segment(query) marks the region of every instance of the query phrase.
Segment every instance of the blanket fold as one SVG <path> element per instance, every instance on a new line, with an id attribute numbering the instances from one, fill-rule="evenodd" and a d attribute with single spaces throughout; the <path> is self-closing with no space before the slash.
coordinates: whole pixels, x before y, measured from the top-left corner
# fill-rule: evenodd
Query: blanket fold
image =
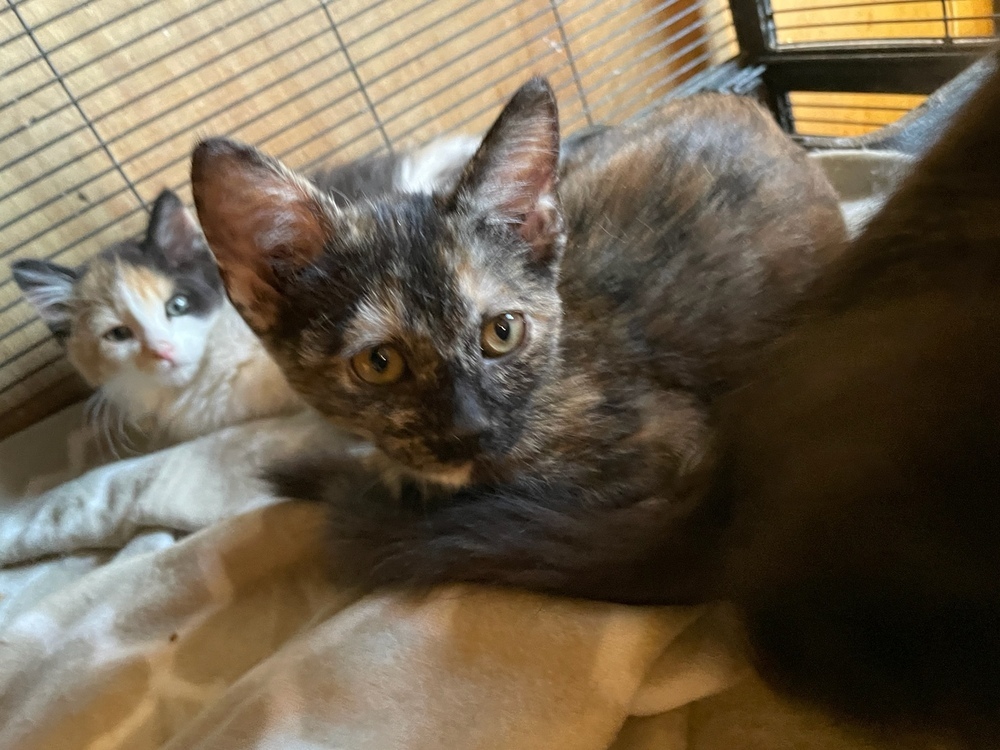
<path id="1" fill-rule="evenodd" d="M 423 600 L 390 593 L 355 601 L 337 592 L 326 579 L 322 551 L 323 508 L 289 501 L 214 524 L 168 548 L 146 552 L 94 571 L 10 621 L 0 632 L 0 716 L 9 717 L 0 728 L 0 747 L 24 750 L 59 747 L 158 748 L 333 747 L 356 748 L 606 748 L 615 739 L 655 662 L 700 618 L 697 610 L 643 609 L 552 599 L 519 592 L 466 587 L 441 590 Z M 667 681 L 657 689 L 648 688 L 640 704 L 655 712 L 654 695 L 665 705 L 684 705 L 691 690 L 682 679 L 670 688 Z"/>

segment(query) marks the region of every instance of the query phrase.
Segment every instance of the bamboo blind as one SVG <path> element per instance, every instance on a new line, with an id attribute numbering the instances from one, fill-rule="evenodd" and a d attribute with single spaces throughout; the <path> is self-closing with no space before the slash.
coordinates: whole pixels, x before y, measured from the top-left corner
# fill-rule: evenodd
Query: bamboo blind
<path id="1" fill-rule="evenodd" d="M 505 100 L 532 72 L 548 75 L 558 93 L 566 132 L 595 121 L 617 122 L 639 112 L 686 78 L 736 52 L 727 6 L 719 0 L 196 0 L 141 0 L 127 4 L 113 0 L 9 0 L 0 9 L 0 218 L 3 240 L 0 268 L 0 435 L 6 435 L 78 398 L 83 393 L 61 351 L 19 293 L 9 274 L 9 261 L 25 257 L 49 258 L 68 265 L 81 263 L 105 245 L 142 231 L 150 202 L 162 187 L 173 187 L 188 199 L 188 155 L 197 137 L 223 133 L 253 143 L 300 169 L 427 139 L 446 132 L 482 133 Z"/>

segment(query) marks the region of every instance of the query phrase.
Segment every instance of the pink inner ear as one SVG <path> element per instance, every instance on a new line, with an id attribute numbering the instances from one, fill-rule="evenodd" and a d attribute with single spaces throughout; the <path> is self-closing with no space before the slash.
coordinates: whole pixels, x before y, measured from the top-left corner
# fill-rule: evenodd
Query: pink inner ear
<path id="1" fill-rule="evenodd" d="M 168 233 L 167 238 L 168 242 L 175 244 L 191 245 L 197 240 L 199 233 L 198 227 L 194 219 L 189 213 L 187 209 L 182 206 L 171 217 L 167 225 Z"/>
<path id="2" fill-rule="evenodd" d="M 558 113 L 553 93 L 545 80 L 533 79 L 518 90 L 485 137 L 481 146 L 468 166 L 456 191 L 457 199 L 472 210 L 496 214 L 532 246 L 535 262 L 548 263 L 561 256 L 564 228 L 555 187 L 557 179 L 559 146 Z"/>
<path id="3" fill-rule="evenodd" d="M 192 186 L 200 223 L 218 264 L 231 299 L 253 328 L 259 332 L 270 328 L 277 314 L 281 293 L 274 271 L 277 265 L 305 266 L 322 252 L 330 230 L 323 208 L 309 189 L 292 174 L 251 148 L 222 139 L 214 139 L 201 144 L 195 151 L 192 168 Z"/>
<path id="4" fill-rule="evenodd" d="M 544 246 L 554 241 L 564 228 L 561 214 L 558 208 L 557 199 L 549 182 L 543 190 L 535 199 L 532 206 L 521 222 L 520 231 L 521 236 L 538 251 Z"/>

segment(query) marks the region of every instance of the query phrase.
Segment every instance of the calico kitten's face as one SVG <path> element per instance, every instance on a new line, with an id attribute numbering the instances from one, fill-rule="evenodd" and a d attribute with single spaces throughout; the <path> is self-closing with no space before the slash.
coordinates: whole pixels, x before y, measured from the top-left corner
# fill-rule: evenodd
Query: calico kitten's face
<path id="1" fill-rule="evenodd" d="M 526 415 L 540 381 L 550 375 L 559 340 L 562 307 L 556 290 L 558 262 L 564 242 L 561 217 L 554 193 L 559 134 L 553 96 L 544 82 L 526 85 L 504 112 L 451 196 L 405 195 L 339 208 L 304 181 L 252 149 L 220 139 L 201 144 L 194 155 L 193 184 L 200 219 L 236 307 L 269 348 L 295 389 L 332 421 L 370 439 L 394 459 L 418 474 L 453 484 L 467 480 L 474 461 L 504 455 L 520 438 Z"/>
<path id="2" fill-rule="evenodd" d="M 65 344 L 70 361 L 92 387 L 131 386 L 177 387 L 185 385 L 196 373 L 204 354 L 208 334 L 223 301 L 221 282 L 198 228 L 174 194 L 165 191 L 157 200 L 146 238 L 142 242 L 128 241 L 110 247 L 82 269 L 68 269 L 45 261 L 24 260 L 13 265 L 15 280 L 58 338 Z"/>

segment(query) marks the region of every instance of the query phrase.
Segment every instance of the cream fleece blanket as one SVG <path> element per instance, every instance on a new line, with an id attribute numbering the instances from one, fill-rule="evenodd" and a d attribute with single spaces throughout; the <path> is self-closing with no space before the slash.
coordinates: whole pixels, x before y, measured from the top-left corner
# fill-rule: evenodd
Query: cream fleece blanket
<path id="1" fill-rule="evenodd" d="M 265 748 L 278 750 L 463 748 L 579 750 L 731 750 L 772 747 L 846 748 L 858 746 L 821 717 L 794 710 L 776 699 L 749 677 L 722 610 L 674 608 L 646 609 L 594 604 L 484 588 L 447 588 L 423 600 L 388 594 L 353 601 L 330 584 L 324 570 L 322 506 L 270 498 L 255 476 L 264 458 L 331 436 L 306 415 L 234 428 L 155 454 L 103 467 L 44 494 L 8 505 L 0 513 L 0 554 L 7 566 L 0 574 L 0 748 L 13 750 Z"/>

